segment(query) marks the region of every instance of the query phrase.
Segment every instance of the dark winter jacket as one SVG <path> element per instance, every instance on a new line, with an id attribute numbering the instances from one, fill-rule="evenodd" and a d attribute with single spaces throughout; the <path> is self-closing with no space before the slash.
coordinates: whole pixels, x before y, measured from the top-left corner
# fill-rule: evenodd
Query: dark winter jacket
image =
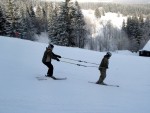
<path id="1" fill-rule="evenodd" d="M 99 70 L 100 68 L 107 69 L 108 67 L 109 61 L 109 57 L 106 55 L 105 55 L 101 62 L 99 66 Z"/>
<path id="2" fill-rule="evenodd" d="M 51 59 L 54 59 L 58 61 L 60 60 L 57 58 L 61 58 L 61 56 L 57 55 L 52 52 L 52 50 L 47 51 L 49 50 L 47 49 L 46 49 L 43 56 L 42 61 L 43 63 L 50 62 L 51 62 Z"/>

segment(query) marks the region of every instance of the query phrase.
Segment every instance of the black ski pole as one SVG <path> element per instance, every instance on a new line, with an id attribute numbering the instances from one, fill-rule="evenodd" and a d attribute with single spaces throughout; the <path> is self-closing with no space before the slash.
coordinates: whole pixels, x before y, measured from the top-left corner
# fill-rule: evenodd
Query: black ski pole
<path id="1" fill-rule="evenodd" d="M 75 61 L 86 63 L 97 65 L 100 65 L 95 63 L 85 61 L 79 60 L 77 60 L 69 58 L 62 57 L 62 58 Z"/>
<path id="2" fill-rule="evenodd" d="M 79 66 L 88 67 L 94 67 L 99 68 L 96 66 L 88 66 L 80 64 L 72 63 L 73 62 L 62 61 L 61 59 L 61 62 L 67 63 Z"/>

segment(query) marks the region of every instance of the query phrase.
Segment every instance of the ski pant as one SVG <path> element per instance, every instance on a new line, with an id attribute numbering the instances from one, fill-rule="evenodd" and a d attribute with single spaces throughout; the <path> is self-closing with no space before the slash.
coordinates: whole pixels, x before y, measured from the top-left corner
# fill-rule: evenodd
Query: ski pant
<path id="1" fill-rule="evenodd" d="M 103 83 L 103 82 L 106 77 L 106 68 L 100 68 L 100 76 L 98 81 L 96 82 L 99 84 Z"/>
<path id="2" fill-rule="evenodd" d="M 51 76 L 49 77 L 53 76 L 53 66 L 50 62 L 46 62 L 44 63 L 48 68 L 47 76 Z"/>

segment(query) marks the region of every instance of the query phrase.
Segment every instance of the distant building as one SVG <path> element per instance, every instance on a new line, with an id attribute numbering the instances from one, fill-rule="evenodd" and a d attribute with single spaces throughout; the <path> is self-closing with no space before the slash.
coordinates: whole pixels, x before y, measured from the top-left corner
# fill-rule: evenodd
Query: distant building
<path id="1" fill-rule="evenodd" d="M 139 51 L 139 56 L 141 56 L 150 57 L 150 40 L 149 40 L 142 50 Z"/>

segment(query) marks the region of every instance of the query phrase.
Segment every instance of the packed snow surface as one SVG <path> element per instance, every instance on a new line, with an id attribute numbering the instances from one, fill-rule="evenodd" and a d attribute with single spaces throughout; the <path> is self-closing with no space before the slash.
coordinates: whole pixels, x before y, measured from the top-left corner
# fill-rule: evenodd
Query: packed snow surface
<path id="1" fill-rule="evenodd" d="M 150 58 L 146 57 L 141 57 L 128 51 L 122 51 L 112 53 L 112 56 L 109 61 L 109 68 L 107 71 L 107 76 L 104 83 L 118 85 L 121 87 L 115 87 L 105 86 L 88 83 L 89 80 L 94 82 L 98 80 L 100 73 L 99 75 L 98 65 L 73 61 L 65 58 L 85 61 L 93 63 L 99 64 L 106 52 L 97 52 L 83 49 L 67 47 L 55 46 L 53 52 L 62 56 L 61 61 L 59 62 L 55 60 L 51 61 L 54 67 L 54 76 L 59 77 L 67 77 L 67 80 L 56 81 L 51 79 L 38 81 L 36 77 L 44 76 L 47 72 L 47 67 L 43 65 L 41 61 L 45 50 L 47 46 L 47 44 L 23 40 L 15 38 L 0 37 L 0 53 L 1 51 L 0 60 L 0 113 L 150 113 L 150 68 Z M 63 62 L 63 61 L 90 66 L 96 66 L 94 67 L 84 67 L 71 64 Z"/>

